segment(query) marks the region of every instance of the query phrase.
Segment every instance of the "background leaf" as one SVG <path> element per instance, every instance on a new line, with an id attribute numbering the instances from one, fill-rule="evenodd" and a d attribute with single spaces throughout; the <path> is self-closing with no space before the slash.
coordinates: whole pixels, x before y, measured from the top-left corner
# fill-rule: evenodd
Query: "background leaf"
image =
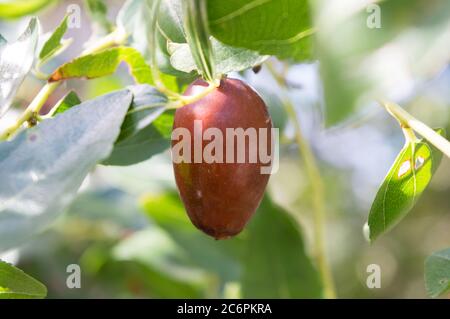
<path id="1" fill-rule="evenodd" d="M 180 77 L 190 76 L 174 68 L 170 61 L 170 54 L 168 50 L 168 45 L 171 43 L 187 43 L 186 36 L 184 31 L 182 13 L 182 4 L 180 0 L 168 0 L 166 1 L 162 1 L 160 5 L 160 10 L 158 14 L 157 29 L 157 41 L 158 43 L 157 60 L 158 65 L 162 72 L 174 75 Z"/>
<path id="2" fill-rule="evenodd" d="M 442 157 L 442 153 L 423 140 L 407 143 L 398 156 L 379 189 L 377 193 L 371 208 L 368 221 L 369 231 L 369 238 L 372 242 L 380 235 L 393 227 L 412 209 L 422 193 L 428 185 L 433 175 L 438 167 Z M 442 129 L 437 131 L 444 136 Z"/>
<path id="3" fill-rule="evenodd" d="M 56 54 L 64 47 L 64 43 L 68 42 L 61 41 L 68 28 L 67 21 L 68 17 L 66 16 L 61 23 L 53 32 L 49 39 L 45 43 L 42 48 L 40 52 L 39 57 L 42 63 L 46 61 Z"/>
<path id="4" fill-rule="evenodd" d="M 165 109 L 168 100 L 166 96 L 155 89 L 155 88 L 148 85 L 137 85 L 129 87 L 133 94 L 133 101 L 122 125 L 118 141 L 122 141 L 132 136 L 136 135 L 140 131 L 152 123 Z"/>
<path id="5" fill-rule="evenodd" d="M 122 125 L 120 134 L 115 144 L 113 151 L 104 164 L 109 165 L 131 165 L 145 160 L 156 154 L 165 150 L 169 146 L 173 117 L 173 112 L 168 112 L 162 115 L 168 102 L 167 97 L 159 92 L 153 87 L 146 85 L 137 85 L 129 87 L 133 94 L 133 101 Z"/>
<path id="6" fill-rule="evenodd" d="M 225 241 L 215 241 L 198 231 L 191 223 L 186 213 L 183 205 L 177 193 L 172 192 L 162 195 L 147 195 L 141 201 L 145 211 L 152 221 L 167 232 L 175 243 L 181 248 L 183 252 L 194 265 L 211 273 L 218 275 L 221 280 L 221 286 L 230 281 L 238 281 L 241 273 L 241 267 L 239 263 L 239 258 L 241 254 L 243 241 L 239 238 L 235 238 Z"/>
<path id="7" fill-rule="evenodd" d="M 305 251 L 302 235 L 297 223 L 284 210 L 277 206 L 266 196 L 248 226 L 246 236 L 246 244 L 244 250 L 242 286 L 242 292 L 243 298 L 322 298 L 322 289 L 318 274 Z"/>
<path id="8" fill-rule="evenodd" d="M 29 23 L 28 27 L 15 43 L 8 44 L 4 41 L 0 41 L 0 117 L 8 110 L 13 99 L 18 89 L 33 65 L 38 38 L 39 30 L 39 24 L 37 18 L 32 18 Z"/>
<path id="9" fill-rule="evenodd" d="M 164 35 L 168 41 L 172 42 L 181 43 L 186 43 L 186 35 L 184 31 L 183 23 L 182 2 L 181 0 L 167 0 L 161 2 L 160 9 L 158 16 L 158 27 Z"/>
<path id="10" fill-rule="evenodd" d="M 257 51 L 264 55 L 275 55 L 282 59 L 292 59 L 300 61 L 312 59 L 312 39 L 310 35 L 312 30 L 312 20 L 310 12 L 309 1 L 305 0 L 256 0 L 252 1 L 242 0 L 225 1 L 217 0 L 208 0 L 207 4 L 210 29 L 213 36 L 225 44 Z"/>
<path id="11" fill-rule="evenodd" d="M 157 154 L 162 152 L 169 148 L 170 144 L 170 139 L 173 125 L 174 115 L 174 111 L 166 111 L 153 120 L 151 124 L 138 131 L 138 132 L 122 140 L 117 141 L 111 154 L 102 164 L 109 165 L 126 166 L 135 164 L 146 160 Z"/>
<path id="12" fill-rule="evenodd" d="M 211 41 L 214 53 L 215 67 L 216 72 L 222 74 L 227 74 L 234 71 L 235 72 L 241 71 L 262 63 L 269 57 L 260 55 L 256 52 L 245 49 L 232 47 L 221 43 L 212 37 Z M 178 70 L 189 73 L 193 71 L 198 71 L 190 50 L 188 43 L 168 43 L 168 50 L 171 55 L 170 60 L 171 64 Z"/>
<path id="13" fill-rule="evenodd" d="M 317 33 L 317 49 L 325 96 L 325 115 L 326 125 L 331 126 L 352 118 L 355 112 L 376 99 L 397 100 L 406 98 L 431 77 L 439 72 L 448 63 L 450 53 L 444 44 L 450 42 L 450 21 L 447 14 L 450 10 L 450 2 L 446 0 L 399 0 L 378 1 L 374 6 L 365 1 L 345 1 L 333 2 L 323 0 L 310 2 L 315 5 L 315 24 L 320 32 Z M 369 27 L 376 17 L 377 11 L 380 15 L 380 28 Z"/>
<path id="14" fill-rule="evenodd" d="M 103 33 L 108 33 L 112 31 L 112 24 L 108 19 L 107 12 L 107 6 L 103 0 L 85 0 L 86 6 L 91 17 L 95 24 L 96 24 L 96 28 L 102 30 Z"/>
<path id="15" fill-rule="evenodd" d="M 145 196 L 142 201 L 145 210 L 152 220 L 169 233 L 171 237 L 199 267 L 218 274 L 228 282 L 241 282 L 242 296 L 246 298 L 321 298 L 321 286 L 318 274 L 304 250 L 302 235 L 298 228 L 297 224 L 287 213 L 271 202 L 267 195 L 249 225 L 242 234 L 232 239 L 224 241 L 213 241 L 205 235 L 197 231 L 190 221 L 177 194 L 172 193 L 158 196 L 151 195 Z"/>
<path id="16" fill-rule="evenodd" d="M 36 12 L 53 3 L 57 1 L 54 0 L 8 0 L 0 3 L 0 18 L 17 18 L 31 14 Z"/>
<path id="17" fill-rule="evenodd" d="M 4 251 L 22 243 L 32 235 L 45 229 L 62 212 L 75 196 L 78 189 L 85 177 L 97 163 L 108 156 L 112 149 L 113 144 L 119 134 L 119 129 L 131 102 L 132 95 L 129 90 L 123 90 L 86 102 L 74 107 L 53 119 L 44 121 L 36 127 L 22 132 L 10 142 L 4 142 L 0 144 L 0 173 L 2 180 L 0 187 L 0 251 Z"/>
<path id="18" fill-rule="evenodd" d="M 176 297 L 180 298 L 191 296 L 199 298 L 204 297 L 201 292 L 208 283 L 204 276 L 204 272 L 191 263 L 182 251 L 170 237 L 170 236 L 160 229 L 156 228 L 148 228 L 148 229 L 137 232 L 114 247 L 112 253 L 114 258 L 121 261 L 137 262 L 146 267 L 147 272 L 147 276 L 153 284 L 154 293 L 163 298 L 172 298 Z"/>
<path id="19" fill-rule="evenodd" d="M 146 3 L 146 0 L 127 0 L 119 12 L 116 19 L 116 23 L 118 27 L 123 29 L 130 37 L 131 46 L 137 49 L 145 57 L 147 57 L 148 51 L 147 33 L 149 29 L 150 17 L 150 10 Z"/>
<path id="20" fill-rule="evenodd" d="M 118 188 L 112 187 L 103 187 L 94 190 L 90 189 L 80 193 L 68 208 L 67 215 L 74 218 L 79 218 L 91 221 L 98 224 L 105 223 L 113 224 L 125 227 L 129 230 L 140 230 L 148 224 L 146 217 L 142 213 L 134 196 Z"/>
<path id="21" fill-rule="evenodd" d="M 0 299 L 36 299 L 45 298 L 47 294 L 47 290 L 45 286 L 41 283 L 35 279 L 25 273 L 21 270 L 11 265 L 0 260 Z"/>
<path id="22" fill-rule="evenodd" d="M 425 280 L 427 292 L 433 298 L 446 293 L 450 292 L 450 248 L 449 248 L 434 253 L 425 260 Z"/>
<path id="23" fill-rule="evenodd" d="M 78 96 L 74 91 L 71 91 L 63 97 L 53 108 L 54 110 L 52 115 L 55 115 L 63 113 L 74 106 L 79 104 L 82 102 L 81 101 Z"/>

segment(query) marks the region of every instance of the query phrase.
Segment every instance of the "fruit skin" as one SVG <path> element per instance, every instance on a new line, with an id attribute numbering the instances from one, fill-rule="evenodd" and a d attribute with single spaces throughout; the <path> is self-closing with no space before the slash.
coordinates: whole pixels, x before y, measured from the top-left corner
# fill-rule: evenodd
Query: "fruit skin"
<path id="1" fill-rule="evenodd" d="M 269 178 L 269 174 L 261 174 L 260 168 L 271 164 L 261 163 L 259 157 L 256 163 L 249 163 L 247 154 L 245 163 L 225 163 L 225 144 L 223 151 L 224 157 L 224 163 L 192 163 L 173 163 L 175 177 L 179 192 L 188 214 L 193 224 L 207 234 L 217 239 L 223 239 L 231 237 L 241 232 L 261 202 Z M 257 132 L 260 127 L 268 129 L 267 140 L 268 154 L 271 155 L 271 134 L 272 122 L 265 103 L 257 93 L 245 83 L 237 79 L 226 78 L 221 80 L 220 86 L 201 99 L 196 102 L 182 107 L 176 111 L 173 128 L 187 128 L 191 135 L 191 158 L 193 158 L 194 142 L 194 120 L 202 120 L 202 126 L 203 132 L 210 127 L 220 129 L 226 142 L 226 128 L 255 128 Z M 192 95 L 205 88 L 208 84 L 202 80 L 196 80 L 187 89 L 184 95 Z M 249 152 L 249 145 L 247 140 L 245 152 Z M 172 140 L 172 146 L 176 144 L 180 140 Z M 210 141 L 203 141 L 204 148 Z M 237 144 L 235 141 L 235 155 Z"/>

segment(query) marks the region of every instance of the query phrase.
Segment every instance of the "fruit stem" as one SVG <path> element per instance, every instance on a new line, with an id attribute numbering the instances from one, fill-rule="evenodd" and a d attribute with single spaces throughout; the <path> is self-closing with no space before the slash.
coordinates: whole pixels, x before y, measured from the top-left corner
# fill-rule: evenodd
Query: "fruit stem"
<path id="1" fill-rule="evenodd" d="M 312 203 L 314 210 L 313 218 L 314 226 L 314 253 L 317 265 L 322 281 L 324 288 L 324 297 L 330 299 L 336 298 L 336 294 L 332 274 L 326 253 L 325 242 L 325 207 L 324 203 L 325 193 L 324 185 L 316 159 L 307 140 L 305 138 L 294 106 L 288 94 L 285 77 L 277 73 L 277 72 L 271 64 L 267 63 L 268 69 L 278 84 L 284 91 L 283 104 L 290 119 L 294 125 L 296 141 L 299 147 L 299 157 L 303 158 L 306 170 L 311 184 L 312 192 Z"/>
<path id="2" fill-rule="evenodd" d="M 10 137 L 26 122 L 35 114 L 38 114 L 42 107 L 45 103 L 49 97 L 59 85 L 59 82 L 51 82 L 53 83 L 48 83 L 44 86 L 22 114 L 15 123 L 8 127 L 5 131 L 1 133 L 0 137 L 0 141 L 6 140 Z"/>
<path id="3" fill-rule="evenodd" d="M 304 136 L 294 107 L 289 99 L 286 99 L 284 103 L 289 116 L 293 123 L 294 124 L 296 141 L 299 147 L 299 155 L 303 157 L 306 170 L 311 183 L 313 199 L 314 215 L 314 229 L 315 253 L 317 262 L 324 286 L 324 296 L 327 298 L 336 298 L 332 274 L 327 260 L 324 237 L 325 239 L 325 215 L 324 194 L 325 192 L 322 178 L 314 155 L 307 141 Z"/>
<path id="4" fill-rule="evenodd" d="M 414 117 L 398 105 L 392 102 L 380 101 L 380 104 L 399 122 L 405 134 L 405 130 L 413 130 L 419 134 L 433 145 L 448 157 L 450 158 L 450 142 L 425 124 Z"/>
<path id="5" fill-rule="evenodd" d="M 414 143 L 418 141 L 418 139 L 414 132 L 411 128 L 406 127 L 402 127 L 402 131 L 405 137 L 406 142 L 409 143 Z"/>
<path id="6" fill-rule="evenodd" d="M 200 92 L 194 95 L 188 96 L 180 96 L 177 100 L 172 102 L 168 104 L 166 108 L 169 109 L 176 109 L 186 105 L 189 104 L 193 103 L 201 99 L 207 95 L 215 89 L 220 86 L 220 80 L 215 80 L 217 81 L 209 82 L 207 87 Z"/>

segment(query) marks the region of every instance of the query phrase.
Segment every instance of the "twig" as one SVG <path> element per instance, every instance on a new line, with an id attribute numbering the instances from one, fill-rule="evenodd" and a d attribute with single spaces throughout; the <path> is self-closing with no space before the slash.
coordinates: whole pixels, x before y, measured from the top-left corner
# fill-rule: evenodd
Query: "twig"
<path id="1" fill-rule="evenodd" d="M 336 296 L 332 274 L 326 253 L 325 244 L 325 204 L 324 206 L 325 192 L 323 182 L 317 162 L 308 142 L 305 138 L 293 104 L 285 91 L 283 103 L 295 129 L 295 138 L 299 148 L 299 155 L 304 161 L 305 166 L 312 189 L 312 202 L 314 210 L 313 218 L 314 222 L 314 254 L 319 271 L 324 287 L 324 294 L 325 298 L 335 299 Z M 285 77 L 281 75 L 267 62 L 268 69 L 279 85 L 286 91 L 287 89 Z"/>
<path id="2" fill-rule="evenodd" d="M 60 84 L 60 82 L 55 82 L 51 83 L 48 83 L 44 86 L 22 114 L 13 125 L 9 126 L 5 131 L 0 134 L 0 140 L 6 140 L 12 136 L 17 130 L 35 114 L 39 114 L 39 112 L 49 97 Z"/>
<path id="3" fill-rule="evenodd" d="M 419 134 L 438 149 L 448 157 L 450 158 L 450 142 L 425 124 L 419 120 L 414 117 L 398 105 L 392 102 L 380 101 L 380 102 L 384 107 L 400 124 L 403 129 L 408 129 L 409 128 L 413 130 Z"/>

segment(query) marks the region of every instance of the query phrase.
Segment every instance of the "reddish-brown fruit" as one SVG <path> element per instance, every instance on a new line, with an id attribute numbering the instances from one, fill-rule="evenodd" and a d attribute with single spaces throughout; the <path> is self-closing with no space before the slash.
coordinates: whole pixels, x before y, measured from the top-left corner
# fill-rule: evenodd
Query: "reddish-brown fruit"
<path id="1" fill-rule="evenodd" d="M 268 167 L 271 163 L 262 163 L 259 155 L 256 162 L 251 163 L 249 159 L 249 146 L 249 139 L 245 140 L 245 163 L 232 163 L 226 162 L 226 129 L 243 128 L 241 129 L 255 128 L 259 137 L 259 128 L 267 129 L 267 154 L 271 155 L 271 133 L 272 123 L 266 105 L 257 93 L 245 83 L 239 80 L 226 78 L 221 81 L 220 86 L 201 99 L 196 102 L 177 109 L 174 122 L 174 130 L 178 128 L 186 128 L 191 133 L 191 163 L 173 163 L 176 182 L 184 205 L 193 224 L 207 234 L 217 239 L 224 239 L 238 234 L 245 226 L 259 205 L 265 190 L 270 175 L 261 173 L 261 167 Z M 224 142 L 223 151 L 224 163 L 206 163 L 203 159 L 202 163 L 194 163 L 194 120 L 202 120 L 202 134 L 209 128 L 218 128 L 222 133 Z M 207 83 L 198 79 L 187 88 L 185 95 L 193 95 L 206 88 Z M 212 141 L 203 139 L 202 149 Z M 176 145 L 182 138 L 172 140 L 172 146 Z M 236 155 L 238 143 L 235 139 L 234 150 Z"/>

